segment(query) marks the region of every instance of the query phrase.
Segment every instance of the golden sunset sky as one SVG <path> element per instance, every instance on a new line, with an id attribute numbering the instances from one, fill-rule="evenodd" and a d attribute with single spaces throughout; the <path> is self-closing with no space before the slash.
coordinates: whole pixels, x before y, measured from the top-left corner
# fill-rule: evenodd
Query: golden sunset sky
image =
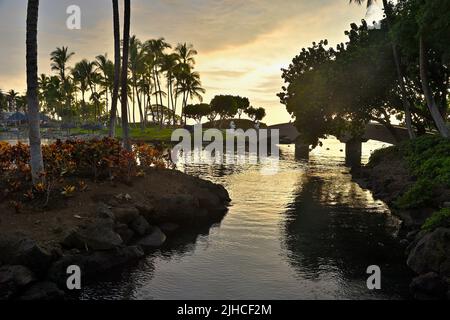
<path id="1" fill-rule="evenodd" d="M 179 42 L 192 43 L 199 52 L 196 69 L 201 74 L 203 85 L 207 91 L 205 98 L 206 103 L 216 94 L 234 94 L 248 97 L 254 106 L 267 108 L 268 117 L 264 121 L 271 124 L 289 121 L 290 117 L 276 96 L 282 85 L 280 68 L 288 66 L 293 57 L 304 47 L 315 41 L 327 38 L 333 46 L 345 40 L 344 32 L 351 22 L 359 22 L 368 15 L 367 20 L 372 21 L 382 13 L 378 7 L 371 8 L 368 14 L 365 6 L 348 5 L 348 0 L 182 0 L 132 0 L 132 21 L 131 34 L 136 34 L 140 40 L 162 37 L 175 46 Z M 69 46 L 70 50 L 76 52 L 71 65 L 84 58 L 93 60 L 96 55 L 106 53 L 113 59 L 112 10 L 110 0 L 41 0 L 39 23 L 39 73 L 50 73 L 49 53 L 58 46 Z M 14 89 L 23 93 L 25 86 L 25 40 L 26 0 L 0 0 L 0 88 L 5 91 Z M 69 5 L 79 5 L 82 13 L 81 30 L 67 30 L 66 25 L 66 10 Z"/>

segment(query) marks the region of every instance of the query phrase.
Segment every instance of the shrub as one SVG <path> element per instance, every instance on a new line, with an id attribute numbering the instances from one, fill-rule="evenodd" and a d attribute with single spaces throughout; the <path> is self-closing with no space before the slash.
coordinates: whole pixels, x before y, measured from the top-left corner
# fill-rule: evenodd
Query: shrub
<path id="1" fill-rule="evenodd" d="M 410 209 L 423 207 L 429 205 L 434 197 L 434 189 L 436 186 L 436 184 L 428 179 L 422 178 L 415 183 L 402 195 L 396 200 L 394 204 L 396 208 L 403 209 Z"/>
<path id="2" fill-rule="evenodd" d="M 436 195 L 443 190 L 450 188 L 450 140 L 438 136 L 428 135 L 401 144 L 397 147 L 391 147 L 375 151 L 370 159 L 369 166 L 374 166 L 382 161 L 388 161 L 393 158 L 403 158 L 409 170 L 411 176 L 416 180 L 410 188 L 393 203 L 398 209 L 408 209 L 419 208 L 427 206 L 435 207 L 439 207 L 440 203 L 436 203 Z"/>
<path id="3" fill-rule="evenodd" d="M 370 162 L 369 160 L 368 166 L 372 167 L 386 160 L 387 157 L 391 157 L 397 155 L 399 151 L 398 147 L 394 146 L 389 147 L 380 149 L 374 151 L 370 157 Z"/>
<path id="4" fill-rule="evenodd" d="M 450 208 L 444 208 L 439 211 L 434 213 L 431 217 L 427 219 L 425 223 L 423 224 L 422 229 L 428 231 L 432 231 L 438 228 L 442 227 L 446 228 L 450 227 Z"/>
<path id="5" fill-rule="evenodd" d="M 76 188 L 64 181 L 68 179 L 90 178 L 96 180 L 105 179 L 127 181 L 134 177 L 143 175 L 146 169 L 155 167 L 166 168 L 169 164 L 164 158 L 162 152 L 148 145 L 143 144 L 135 146 L 132 152 L 123 149 L 120 142 L 114 139 L 106 138 L 87 141 L 79 140 L 70 140 L 63 142 L 59 140 L 52 144 L 43 146 L 44 171 L 42 174 L 45 178 L 45 184 L 31 185 L 31 172 L 29 164 L 29 146 L 24 144 L 11 145 L 0 141 L 0 188 L 3 192 L 0 196 L 5 197 L 20 194 L 26 199 L 31 200 L 41 196 L 45 196 L 47 204 L 50 197 L 50 193 L 56 189 L 60 190 L 60 194 L 67 196 L 72 195 Z M 84 190 L 86 189 L 84 180 L 74 181 Z"/>
<path id="6" fill-rule="evenodd" d="M 446 139 L 438 136 L 425 136 L 401 145 L 401 150 L 413 174 L 417 175 L 420 178 L 426 178 L 450 188 L 450 139 Z"/>

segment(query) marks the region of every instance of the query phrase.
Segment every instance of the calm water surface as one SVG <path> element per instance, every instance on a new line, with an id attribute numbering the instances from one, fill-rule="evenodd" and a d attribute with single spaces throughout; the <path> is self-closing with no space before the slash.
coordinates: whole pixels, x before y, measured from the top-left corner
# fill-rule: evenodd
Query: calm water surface
<path id="1" fill-rule="evenodd" d="M 344 164 L 344 145 L 333 139 L 327 139 L 323 146 L 312 153 L 309 161 L 296 161 L 294 157 L 294 146 L 280 146 L 281 158 L 279 171 L 271 176 L 262 174 L 265 165 L 244 165 L 240 164 L 216 165 L 186 165 L 178 168 L 184 172 L 223 184 L 228 190 L 233 201 L 229 211 L 221 223 L 194 233 L 189 231 L 180 232 L 161 249 L 151 254 L 143 261 L 118 274 L 114 273 L 107 275 L 94 284 L 85 286 L 81 295 L 81 299 L 400 299 L 407 298 L 410 273 L 404 265 L 405 259 L 396 237 L 399 221 L 390 215 L 388 208 L 354 183 Z M 369 291 L 366 286 L 366 267 L 375 264 L 382 268 L 382 291 Z M 364 144 L 363 157 L 366 162 L 371 151 L 383 146 L 379 143 L 371 142 Z"/>
<path id="2" fill-rule="evenodd" d="M 223 184 L 228 189 L 233 200 L 229 212 L 221 223 L 201 231 L 200 235 L 187 232 L 178 235 L 169 242 L 166 247 L 151 254 L 142 262 L 119 274 L 109 275 L 98 282 L 83 289 L 82 299 L 400 299 L 407 298 L 409 273 L 404 264 L 403 250 L 398 246 L 397 232 L 399 221 L 390 215 L 388 208 L 381 201 L 375 201 L 369 192 L 363 190 L 352 181 L 344 162 L 343 146 L 337 140 L 327 139 L 322 148 L 313 152 L 308 162 L 294 160 L 294 146 L 281 146 L 281 160 L 279 172 L 271 176 L 261 174 L 261 165 L 185 165 L 180 170 Z M 374 263 L 382 268 L 382 291 L 369 291 L 366 286 L 366 268 Z M 364 159 L 366 162 L 371 151 L 382 146 L 378 143 L 370 142 L 364 145 Z"/>

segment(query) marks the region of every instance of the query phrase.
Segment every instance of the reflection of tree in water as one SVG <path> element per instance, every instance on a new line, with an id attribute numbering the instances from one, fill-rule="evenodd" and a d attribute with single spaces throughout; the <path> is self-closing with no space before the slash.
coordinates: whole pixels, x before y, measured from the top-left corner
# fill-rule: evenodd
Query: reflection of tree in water
<path id="1" fill-rule="evenodd" d="M 343 175 L 336 174 L 325 177 L 311 175 L 305 180 L 286 213 L 284 246 L 287 251 L 288 260 L 300 276 L 318 280 L 324 274 L 337 271 L 346 280 L 366 279 L 366 267 L 374 264 L 382 267 L 384 279 L 401 276 L 402 271 L 389 269 L 390 265 L 404 265 L 403 250 L 399 248 L 394 233 L 396 229 L 394 219 L 388 215 L 382 213 L 372 199 L 368 199 L 367 194 Z"/>

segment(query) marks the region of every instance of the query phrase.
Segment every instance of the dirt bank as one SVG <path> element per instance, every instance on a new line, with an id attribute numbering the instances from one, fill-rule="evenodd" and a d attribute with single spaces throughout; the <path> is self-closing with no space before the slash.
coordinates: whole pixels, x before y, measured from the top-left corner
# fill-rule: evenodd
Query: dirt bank
<path id="1" fill-rule="evenodd" d="M 110 269 L 123 266 L 132 261 L 143 257 L 147 251 L 156 249 L 164 244 L 166 238 L 176 234 L 177 230 L 195 225 L 210 225 L 221 220 L 226 213 L 230 199 L 226 190 L 222 186 L 173 170 L 151 169 L 142 177 L 136 178 L 129 184 L 106 182 L 96 183 L 88 182 L 86 191 L 76 193 L 73 198 L 66 199 L 50 210 L 35 209 L 25 205 L 19 210 L 9 202 L 0 203 L 0 299 L 51 299 L 64 297 L 68 266 L 78 264 L 87 278 Z"/>

